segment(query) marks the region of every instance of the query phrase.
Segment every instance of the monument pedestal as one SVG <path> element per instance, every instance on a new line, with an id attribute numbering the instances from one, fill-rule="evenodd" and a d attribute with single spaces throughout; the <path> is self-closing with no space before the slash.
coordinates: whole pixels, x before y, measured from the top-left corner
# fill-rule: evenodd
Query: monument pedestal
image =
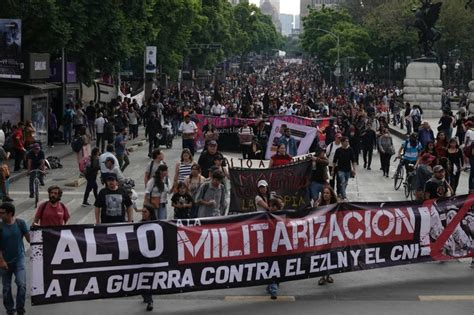
<path id="1" fill-rule="evenodd" d="M 406 70 L 406 76 L 404 82 L 404 87 L 403 91 L 404 95 L 404 101 L 408 102 L 412 105 L 419 105 L 423 110 L 423 118 L 436 118 L 441 117 L 441 101 L 443 88 L 442 87 L 442 81 L 440 80 L 441 70 L 437 63 L 433 62 L 415 61 L 409 64 Z"/>
<path id="2" fill-rule="evenodd" d="M 469 102 L 474 104 L 474 81 L 470 81 L 469 84 L 469 88 L 470 92 L 468 96 L 468 99 L 471 101 Z"/>

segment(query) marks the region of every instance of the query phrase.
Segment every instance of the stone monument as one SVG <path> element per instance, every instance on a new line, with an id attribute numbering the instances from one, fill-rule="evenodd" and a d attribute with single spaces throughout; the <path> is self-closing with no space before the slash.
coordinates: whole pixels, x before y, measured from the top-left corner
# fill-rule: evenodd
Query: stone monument
<path id="1" fill-rule="evenodd" d="M 443 87 L 442 89 L 442 81 L 440 80 L 441 72 L 439 65 L 435 62 L 415 61 L 409 64 L 406 70 L 406 76 L 404 82 L 404 87 L 403 91 L 404 95 L 404 101 L 408 102 L 412 105 L 419 105 L 423 110 L 423 117 L 428 118 L 436 118 L 441 116 L 441 110 L 440 112 Z"/>
<path id="2" fill-rule="evenodd" d="M 423 116 L 426 118 L 441 117 L 441 110 L 442 86 L 440 66 L 437 63 L 437 56 L 433 49 L 434 43 L 440 39 L 441 33 L 434 27 L 438 19 L 442 3 L 431 3 L 431 0 L 420 0 L 421 6 L 415 10 L 415 21 L 413 25 L 418 30 L 419 44 L 423 52 L 423 56 L 415 60 L 408 65 L 404 82 L 404 101 L 408 102 L 412 105 L 419 105 L 423 110 Z"/>
<path id="3" fill-rule="evenodd" d="M 469 84 L 470 94 L 469 92 L 468 98 L 470 102 L 470 103 L 474 104 L 474 81 L 470 81 Z"/>

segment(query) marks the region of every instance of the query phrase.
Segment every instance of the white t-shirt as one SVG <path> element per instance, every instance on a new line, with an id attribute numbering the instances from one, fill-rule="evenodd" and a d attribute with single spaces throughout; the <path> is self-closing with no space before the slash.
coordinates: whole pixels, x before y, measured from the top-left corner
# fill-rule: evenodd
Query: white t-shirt
<path id="1" fill-rule="evenodd" d="M 167 203 L 168 194 L 170 190 L 169 183 L 170 182 L 168 177 L 165 178 L 164 183 L 164 189 L 161 193 L 158 188 L 155 184 L 155 179 L 152 177 L 147 183 L 145 191 L 145 194 L 150 197 L 150 192 L 152 198 L 155 197 L 160 197 L 160 203 L 163 204 L 163 203 Z"/>
<path id="2" fill-rule="evenodd" d="M 95 121 L 94 123 L 96 128 L 96 132 L 100 134 L 104 133 L 105 119 L 102 117 L 98 117 Z"/>
<path id="3" fill-rule="evenodd" d="M 1 128 L 0 131 L 0 145 L 4 145 L 5 141 L 5 134 L 3 130 Z"/>
<path id="4" fill-rule="evenodd" d="M 334 157 L 336 150 L 342 146 L 342 143 L 338 144 L 337 144 L 334 142 L 333 142 L 329 144 L 326 149 L 326 155 L 331 164 L 334 159 Z"/>
<path id="5" fill-rule="evenodd" d="M 468 129 L 466 132 L 465 137 L 466 141 L 465 146 L 467 147 L 471 145 L 471 141 L 472 143 L 474 140 L 474 131 L 472 129 Z M 469 137 L 469 141 L 468 139 Z"/>
<path id="6" fill-rule="evenodd" d="M 179 129 L 183 134 L 191 134 L 196 132 L 197 128 L 196 124 L 192 121 L 191 121 L 188 123 L 187 123 L 184 121 L 182 121 L 180 126 Z"/>
<path id="7" fill-rule="evenodd" d="M 266 212 L 267 210 L 267 209 L 262 207 L 258 205 L 259 201 L 264 201 L 264 199 L 259 195 L 258 194 L 255 198 L 256 211 L 257 210 L 259 212 Z"/>

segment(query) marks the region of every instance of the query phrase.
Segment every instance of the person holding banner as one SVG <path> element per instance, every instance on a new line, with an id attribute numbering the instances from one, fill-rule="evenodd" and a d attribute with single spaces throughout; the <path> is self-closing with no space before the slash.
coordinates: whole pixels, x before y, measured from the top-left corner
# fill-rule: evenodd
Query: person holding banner
<path id="1" fill-rule="evenodd" d="M 144 222 L 153 221 L 157 220 L 154 209 L 152 207 L 148 205 L 144 205 L 142 211 L 141 210 L 142 218 L 141 222 Z M 146 309 L 146 311 L 152 311 L 153 309 L 153 299 L 152 294 L 142 294 L 143 300 L 143 302 L 147 304 Z"/>
<path id="2" fill-rule="evenodd" d="M 182 147 L 183 149 L 188 148 L 191 152 L 193 156 L 195 151 L 194 146 L 194 139 L 195 135 L 198 131 L 197 124 L 196 126 L 195 122 L 191 121 L 191 116 L 190 118 L 189 114 L 184 117 L 184 121 L 180 124 L 179 128 L 179 132 L 183 133 L 182 134 Z"/>
<path id="3" fill-rule="evenodd" d="M 242 154 L 243 159 L 248 159 L 250 154 L 251 144 L 252 146 L 253 131 L 251 127 L 249 127 L 248 122 L 247 120 L 243 120 L 243 125 L 239 130 L 238 136 L 239 136 L 240 147 Z"/>
<path id="4" fill-rule="evenodd" d="M 255 203 L 256 209 L 259 213 L 260 212 L 270 211 L 271 209 L 269 205 L 270 197 L 270 193 L 268 189 L 268 185 L 267 181 L 263 180 L 259 180 L 257 184 L 258 190 L 257 196 L 255 198 Z"/>
<path id="5" fill-rule="evenodd" d="M 338 202 L 336 193 L 334 191 L 330 186 L 325 186 L 322 191 L 321 196 L 316 203 L 316 207 L 331 205 L 331 204 L 335 204 Z M 327 283 L 331 283 L 330 284 L 334 282 L 333 278 L 330 276 L 329 269 L 327 273 L 325 276 L 321 277 L 319 281 L 318 280 L 318 285 L 323 285 Z"/>
<path id="6" fill-rule="evenodd" d="M 288 164 L 292 162 L 292 156 L 286 153 L 286 147 L 284 143 L 278 145 L 276 153 L 271 157 L 269 165 L 269 168 L 281 166 Z"/>

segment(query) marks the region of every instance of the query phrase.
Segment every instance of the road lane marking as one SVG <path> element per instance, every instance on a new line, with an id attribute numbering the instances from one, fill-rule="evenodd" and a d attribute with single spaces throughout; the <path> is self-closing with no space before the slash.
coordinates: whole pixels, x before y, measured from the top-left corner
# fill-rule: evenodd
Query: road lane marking
<path id="1" fill-rule="evenodd" d="M 275 300 L 271 300 L 271 299 L 269 295 L 265 296 L 225 296 L 224 300 L 226 301 L 233 302 L 295 302 L 295 297 L 293 296 L 280 296 Z"/>
<path id="2" fill-rule="evenodd" d="M 53 270 L 53 274 L 61 275 L 72 274 L 77 274 L 85 272 L 97 272 L 108 271 L 125 270 L 129 270 L 145 268 L 153 268 L 168 267 L 170 263 L 166 262 L 162 262 L 164 263 L 145 264 L 135 265 L 116 266 L 102 267 L 97 267 L 85 268 L 69 270 Z"/>
<path id="3" fill-rule="evenodd" d="M 427 302 L 432 301 L 474 301 L 474 295 L 427 295 L 425 296 L 419 296 L 419 300 Z"/>

